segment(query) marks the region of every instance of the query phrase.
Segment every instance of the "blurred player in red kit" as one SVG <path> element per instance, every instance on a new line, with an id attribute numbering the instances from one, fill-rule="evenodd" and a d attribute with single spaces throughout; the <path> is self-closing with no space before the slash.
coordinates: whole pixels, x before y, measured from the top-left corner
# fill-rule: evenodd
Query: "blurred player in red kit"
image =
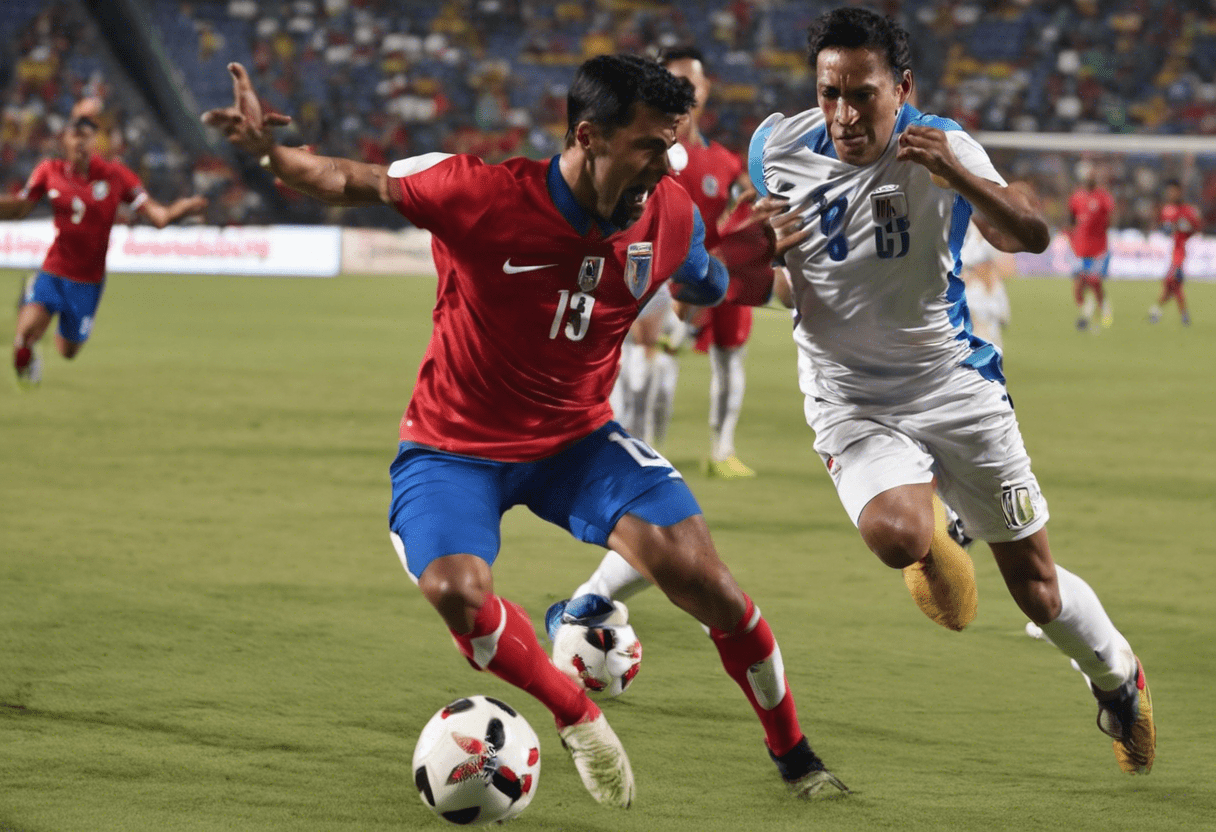
<path id="1" fill-rule="evenodd" d="M 1201 222 L 1198 212 L 1194 207 L 1183 202 L 1182 184 L 1177 180 L 1169 180 L 1165 183 L 1166 195 L 1165 202 L 1160 211 L 1160 223 L 1164 231 L 1172 235 L 1173 248 L 1170 268 L 1163 279 L 1162 292 L 1157 302 L 1149 309 L 1148 318 L 1151 323 L 1158 323 L 1162 314 L 1162 307 L 1171 297 L 1176 298 L 1183 325 L 1190 325 L 1190 319 L 1183 288 L 1184 273 L 1183 266 L 1185 261 L 1187 240 L 1199 229 Z"/>
<path id="2" fill-rule="evenodd" d="M 120 204 L 125 204 L 158 228 L 204 209 L 208 200 L 200 196 L 179 199 L 166 207 L 147 195 L 138 176 L 121 162 L 102 158 L 94 152 L 101 104 L 92 98 L 76 104 L 63 135 L 64 158 L 43 160 L 34 170 L 18 196 L 0 198 L 0 219 L 24 219 L 45 195 L 53 207 L 55 237 L 41 268 L 26 289 L 19 312 L 13 351 L 13 364 L 19 386 L 37 385 L 41 378 L 41 361 L 35 349 L 56 314 L 60 315 L 56 344 L 61 355 L 70 360 L 80 351 L 91 332 L 105 282 L 105 266 L 110 234 Z"/>
<path id="3" fill-rule="evenodd" d="M 725 230 L 728 234 L 746 222 L 754 193 L 741 158 L 720 144 L 709 140 L 701 133 L 700 122 L 712 85 L 706 74 L 702 53 L 694 47 L 679 47 L 666 50 L 660 60 L 675 76 L 688 79 L 696 91 L 697 101 L 676 135 L 687 159 L 677 178 L 701 211 L 706 223 L 706 248 L 723 258 L 733 280 L 740 281 L 747 266 L 731 256 L 736 248 L 722 248 Z M 712 476 L 727 478 L 754 477 L 756 472 L 741 461 L 736 454 L 734 438 L 741 411 L 746 379 L 744 364 L 746 344 L 752 328 L 752 307 L 729 296 L 720 305 L 694 313 L 693 322 L 699 329 L 695 349 L 709 354 L 711 365 L 710 408 L 711 447 L 707 471 Z M 765 288 L 771 287 L 772 273 L 767 257 L 761 264 Z M 762 228 L 754 228 L 755 237 L 764 249 Z"/>
<path id="4" fill-rule="evenodd" d="M 271 170 L 288 185 L 329 205 L 385 204 L 430 233 L 439 278 L 432 336 L 401 424 L 397 457 L 391 465 L 390 537 L 407 572 L 438 612 L 468 663 L 528 692 L 548 708 L 587 790 L 599 804 L 627 808 L 634 798 L 634 777 L 623 745 L 584 690 L 550 663 L 525 609 L 495 594 L 492 569 L 501 545 L 501 514 L 518 504 L 594 546 L 611 545 L 708 629 L 727 672 L 743 690 L 763 726 L 766 746 L 784 780 L 798 797 L 841 784 L 824 767 L 803 736 L 772 631 L 716 553 L 701 511 L 678 470 L 614 421 L 609 399 L 623 340 L 641 308 L 670 278 L 675 299 L 710 306 L 726 293 L 727 274 L 704 250 L 704 224 L 688 195 L 667 174 L 677 120 L 694 103 L 691 87 L 651 61 L 622 55 L 593 58 L 581 66 L 568 93 L 568 130 L 564 151 L 548 160 L 513 159 L 491 166 L 472 156 L 429 153 L 385 166 L 316 155 L 277 144 L 272 128 L 290 123 L 288 116 L 264 113 L 243 67 L 233 63 L 234 106 L 207 112 L 203 119 L 256 159 L 267 155 Z"/>
<path id="5" fill-rule="evenodd" d="M 1096 165 L 1082 162 L 1081 177 L 1082 183 L 1069 198 L 1068 206 L 1072 221 L 1069 237 L 1074 253 L 1080 262 L 1074 273 L 1074 296 L 1079 312 L 1076 326 L 1078 330 L 1090 329 L 1095 308 L 1101 309 L 1101 324 L 1108 328 L 1113 322 L 1113 312 L 1109 299 L 1105 297 L 1104 286 L 1110 259 L 1107 236 L 1115 206 L 1114 199 L 1110 192 L 1099 183 Z M 1086 297 L 1086 289 L 1092 291 L 1092 297 Z"/>

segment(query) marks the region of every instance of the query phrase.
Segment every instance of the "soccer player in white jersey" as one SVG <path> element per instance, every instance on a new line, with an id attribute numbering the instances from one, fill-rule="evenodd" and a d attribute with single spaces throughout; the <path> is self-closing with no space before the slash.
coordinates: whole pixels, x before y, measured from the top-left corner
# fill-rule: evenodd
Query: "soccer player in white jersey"
<path id="1" fill-rule="evenodd" d="M 979 144 L 948 119 L 919 113 L 907 103 L 913 84 L 906 33 L 890 20 L 858 7 L 828 11 L 810 26 L 808 42 L 820 107 L 789 117 L 775 114 L 762 123 L 752 140 L 748 164 L 759 192 L 789 208 L 772 222 L 777 250 L 792 275 L 800 383 L 815 443 L 845 507 L 869 548 L 889 567 L 922 572 L 910 585 L 949 603 L 951 584 L 964 586 L 974 577 L 933 561 L 934 489 L 960 514 L 968 534 L 988 542 L 1008 588 L 1021 610 L 1086 674 L 1099 706 L 1098 725 L 1114 739 L 1114 754 L 1125 773 L 1148 773 L 1154 759 L 1155 735 L 1150 697 L 1141 665 L 1088 584 L 1054 563 L 1045 527 L 1049 510 L 1032 471 L 1005 384 L 999 351 L 971 333 L 958 256 L 969 219 L 1000 251 L 1044 251 L 1050 238 L 1036 195 L 1022 184 L 1006 185 Z"/>

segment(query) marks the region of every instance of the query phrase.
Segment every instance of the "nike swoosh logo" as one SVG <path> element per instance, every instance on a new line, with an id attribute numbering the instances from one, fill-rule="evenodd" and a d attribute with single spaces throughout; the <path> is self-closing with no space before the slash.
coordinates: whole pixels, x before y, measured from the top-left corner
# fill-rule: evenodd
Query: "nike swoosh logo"
<path id="1" fill-rule="evenodd" d="M 559 264 L 547 264 L 523 266 L 513 266 L 509 258 L 504 262 L 503 271 L 507 274 L 515 274 L 550 268 Z"/>

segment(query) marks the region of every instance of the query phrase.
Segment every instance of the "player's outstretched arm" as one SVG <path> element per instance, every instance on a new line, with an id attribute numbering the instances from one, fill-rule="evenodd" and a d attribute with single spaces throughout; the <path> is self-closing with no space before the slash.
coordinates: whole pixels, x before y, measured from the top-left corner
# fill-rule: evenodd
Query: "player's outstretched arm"
<path id="1" fill-rule="evenodd" d="M 201 118 L 204 123 L 220 130 L 233 145 L 258 158 L 267 157 L 270 169 L 288 186 L 320 201 L 335 205 L 390 203 L 386 167 L 346 159 L 318 156 L 304 149 L 284 147 L 276 142 L 273 135 L 274 128 L 288 125 L 291 120 L 289 116 L 264 112 L 243 65 L 233 62 L 227 66 L 233 78 L 234 106 L 207 111 Z"/>
<path id="2" fill-rule="evenodd" d="M 10 197 L 0 197 L 0 220 L 16 220 L 23 219 L 29 215 L 35 206 L 35 202 L 23 198 L 19 196 L 14 196 Z"/>
<path id="3" fill-rule="evenodd" d="M 145 200 L 137 209 L 138 213 L 146 219 L 157 228 L 162 228 L 186 216 L 203 212 L 209 201 L 203 196 L 193 196 L 179 199 L 166 206 L 150 198 Z"/>
<path id="4" fill-rule="evenodd" d="M 1029 251 L 1041 254 L 1050 244 L 1050 231 L 1044 218 L 1038 198 L 1030 187 L 1022 183 L 1006 186 L 977 176 L 961 165 L 950 146 L 944 131 L 922 125 L 912 125 L 900 134 L 896 159 L 915 162 L 926 168 L 934 178 L 936 184 L 954 189 L 977 209 L 974 219 L 983 236 L 999 250 L 1007 252 Z"/>

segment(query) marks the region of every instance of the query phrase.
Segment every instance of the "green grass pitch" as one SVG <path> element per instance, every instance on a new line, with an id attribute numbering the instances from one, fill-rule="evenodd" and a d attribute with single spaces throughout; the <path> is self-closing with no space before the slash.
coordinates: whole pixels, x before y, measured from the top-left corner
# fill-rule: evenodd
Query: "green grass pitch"
<path id="1" fill-rule="evenodd" d="M 1160 756 L 1150 778 L 1120 774 L 1081 680 L 1053 648 L 1029 638 L 985 548 L 975 547 L 981 612 L 964 634 L 938 629 L 913 607 L 900 578 L 866 551 L 839 505 L 803 422 L 787 316 L 772 309 L 758 312 L 738 451 L 761 475 L 752 482 L 707 481 L 698 469 L 706 447 L 707 362 L 686 353 L 668 455 L 687 474 L 726 561 L 774 626 L 811 744 L 856 793 L 852 798 L 800 803 L 787 797 L 764 752 L 757 722 L 697 626 L 654 591 L 635 598 L 630 612 L 647 651 L 636 685 L 605 710 L 632 755 L 639 796 L 629 812 L 600 809 L 583 790 L 541 706 L 491 676 L 473 673 L 397 562 L 384 523 L 396 428 L 429 333 L 433 282 L 423 279 L 294 280 L 114 275 L 92 341 L 74 363 L 47 352 L 43 387 L 28 394 L 0 384 L 0 830 L 8 832 L 441 829 L 411 786 L 410 760 L 416 735 L 433 712 L 455 696 L 487 692 L 517 705 L 541 735 L 543 764 L 537 797 L 514 828 L 582 832 L 710 830 L 1195 830 L 1216 828 L 1216 543 L 1216 284 L 1188 285 L 1196 324 L 1183 330 L 1172 307 L 1155 328 L 1142 321 L 1157 284 L 1113 283 L 1116 326 L 1095 336 L 1074 331 L 1070 289 L 1064 281 L 1013 281 L 1007 372 L 1024 434 L 1052 510 L 1051 536 L 1056 559 L 1090 581 L 1145 663 L 1157 708 Z M 519 509 L 507 514 L 496 587 L 540 620 L 546 607 L 577 586 L 601 555 Z M 0 290 L 14 298 L 21 275 L 1 272 Z"/>

